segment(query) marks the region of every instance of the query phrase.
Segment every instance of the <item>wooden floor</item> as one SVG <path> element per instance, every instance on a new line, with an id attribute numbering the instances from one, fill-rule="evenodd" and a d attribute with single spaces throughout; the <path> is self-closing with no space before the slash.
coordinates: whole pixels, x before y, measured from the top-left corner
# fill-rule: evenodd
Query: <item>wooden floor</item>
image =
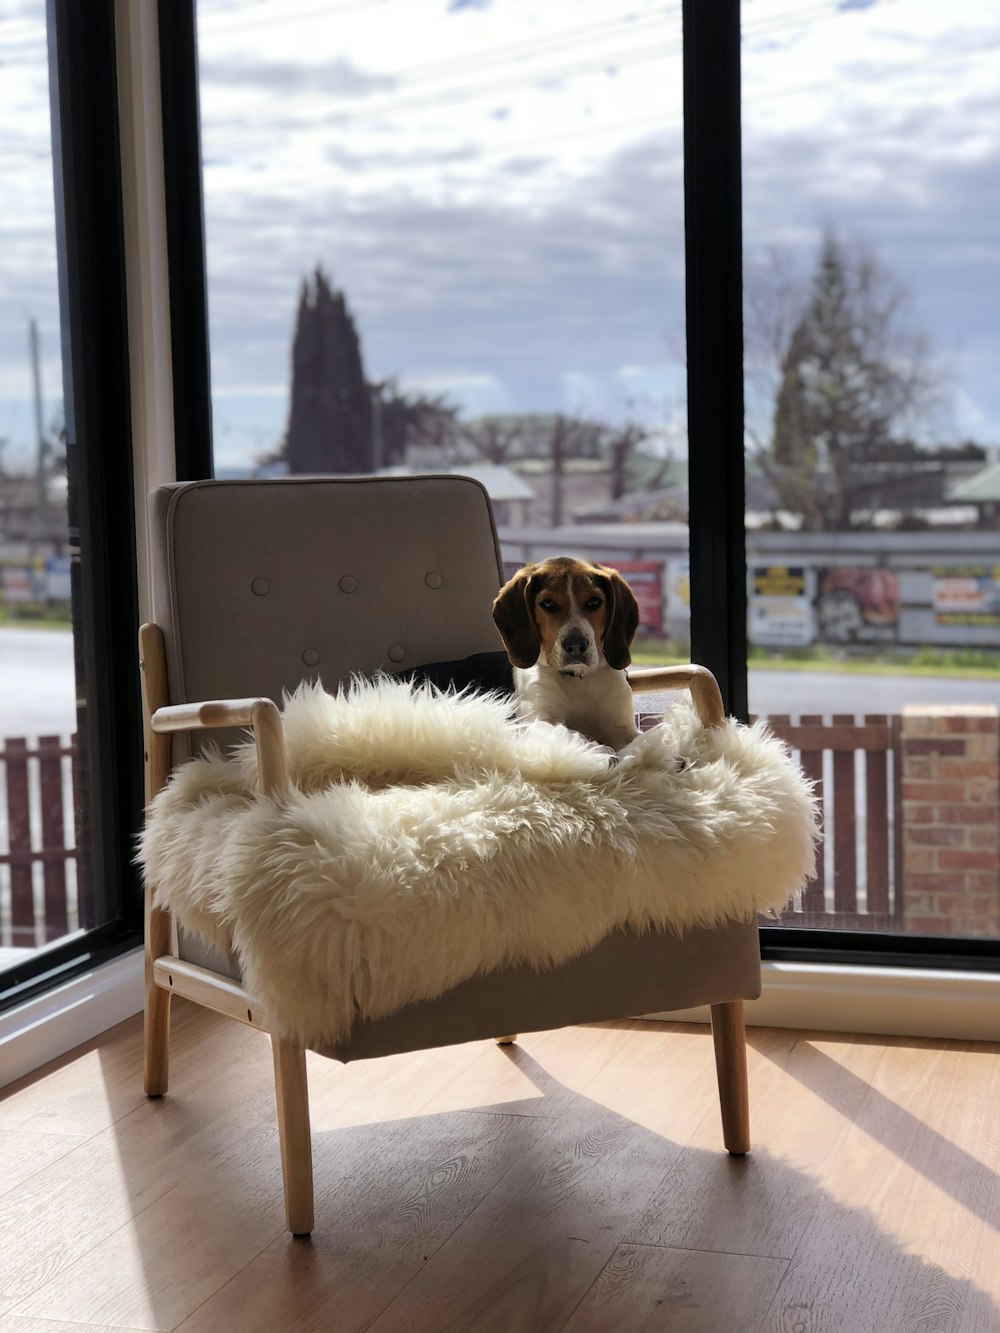
<path id="1" fill-rule="evenodd" d="M 999 1333 L 1000 1313 L 1000 1048 L 963 1043 L 919 1042 L 749 1030 L 753 1156 L 730 1160 L 721 1150 L 711 1039 L 706 1029 L 631 1022 L 528 1036 L 510 1050 L 479 1044 L 343 1067 L 310 1057 L 318 1222 L 310 1242 L 285 1234 L 267 1038 L 178 1001 L 175 1012 L 171 1094 L 156 1102 L 141 1095 L 140 1021 L 133 1019 L 7 1092 L 0 1103 L 0 1328 L 5 1333 L 64 1333 L 72 1329 L 179 1329 L 212 1333 L 317 1330 L 433 1333 L 668 1330 L 672 1333 L 933 1333 Z"/>

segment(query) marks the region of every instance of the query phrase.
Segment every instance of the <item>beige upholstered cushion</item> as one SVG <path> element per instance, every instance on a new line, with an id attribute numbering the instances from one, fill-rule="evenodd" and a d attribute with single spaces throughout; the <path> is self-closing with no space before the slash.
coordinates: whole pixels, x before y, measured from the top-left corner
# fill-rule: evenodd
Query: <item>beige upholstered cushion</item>
<path id="1" fill-rule="evenodd" d="M 371 479 L 300 478 L 265 481 L 205 481 L 161 488 L 152 494 L 151 514 L 154 549 L 154 617 L 167 637 L 169 690 L 173 702 L 263 694 L 278 701 L 304 679 L 319 677 L 330 690 L 356 672 L 393 671 L 501 648 L 490 610 L 503 573 L 486 491 L 470 478 L 432 477 Z"/>

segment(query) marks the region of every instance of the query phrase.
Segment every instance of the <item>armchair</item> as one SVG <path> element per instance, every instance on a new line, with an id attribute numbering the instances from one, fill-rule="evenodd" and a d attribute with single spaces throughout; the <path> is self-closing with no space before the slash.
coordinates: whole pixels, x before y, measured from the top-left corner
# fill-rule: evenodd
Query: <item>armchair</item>
<path id="1" fill-rule="evenodd" d="M 153 621 L 140 631 L 148 802 L 164 787 L 174 766 L 210 739 L 228 745 L 247 727 L 254 733 L 262 791 L 279 794 L 288 783 L 278 702 L 304 679 L 319 677 L 330 691 L 357 673 L 390 672 L 499 650 L 490 607 L 504 574 L 486 491 L 469 478 L 435 476 L 379 479 L 322 478 L 182 483 L 157 489 L 150 499 Z M 760 987 L 758 936 L 753 922 L 685 932 L 614 930 L 591 950 L 545 972 L 514 965 L 472 977 L 433 999 L 412 1003 L 384 1019 L 358 1020 L 346 1038 L 320 1053 L 344 1061 L 487 1038 L 510 1043 L 514 1033 L 711 1005 L 725 1148 L 734 1155 L 749 1151 L 749 1133 L 743 1000 L 757 997 Z M 243 986 L 236 957 L 208 949 L 154 902 L 155 884 L 146 888 L 145 987 L 145 1090 L 152 1098 L 167 1092 L 170 1003 L 177 994 L 260 1030 L 268 1030 L 254 997 Z M 293 1235 L 307 1235 L 313 1228 L 312 1170 L 305 1051 L 289 1038 L 271 1033 L 287 1224 Z M 722 724 L 722 703 L 713 677 L 701 667 L 631 670 L 633 690 L 688 688 L 705 727 Z"/>

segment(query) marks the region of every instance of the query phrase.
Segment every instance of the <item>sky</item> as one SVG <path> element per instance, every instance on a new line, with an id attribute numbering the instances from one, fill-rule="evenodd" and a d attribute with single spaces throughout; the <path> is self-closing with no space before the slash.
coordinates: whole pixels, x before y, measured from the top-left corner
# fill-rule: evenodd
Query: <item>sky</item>
<path id="1" fill-rule="evenodd" d="M 558 410 L 644 422 L 684 452 L 681 30 L 678 0 L 237 0 L 200 0 L 198 9 L 211 357 L 217 466 L 242 466 L 279 443 L 287 418 L 291 340 L 301 280 L 319 263 L 342 290 L 358 326 L 367 376 L 444 394 L 465 412 Z M 868 246 L 912 296 L 907 321 L 926 332 L 951 395 L 950 410 L 933 428 L 944 438 L 1000 441 L 1000 3 L 976 0 L 743 0 L 744 218 L 746 279 L 757 282 L 772 251 L 807 278 L 825 227 Z M 26 326 L 38 320 L 47 418 L 58 413 L 60 379 L 43 0 L 0 0 L 0 170 L 7 207 L 0 218 L 0 433 L 8 465 L 30 457 L 34 430 Z"/>

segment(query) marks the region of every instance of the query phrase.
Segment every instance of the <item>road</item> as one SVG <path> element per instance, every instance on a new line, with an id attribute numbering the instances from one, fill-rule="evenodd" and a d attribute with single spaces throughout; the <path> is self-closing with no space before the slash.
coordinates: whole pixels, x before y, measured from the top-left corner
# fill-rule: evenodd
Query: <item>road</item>
<path id="1" fill-rule="evenodd" d="M 964 680 L 942 677 L 888 676 L 754 669 L 749 672 L 749 710 L 760 715 L 776 714 L 889 713 L 898 712 L 906 705 L 968 703 L 1000 705 L 1000 680 Z"/>
<path id="2" fill-rule="evenodd" d="M 11 736 L 35 738 L 46 734 L 70 735 L 75 729 L 75 692 L 72 633 L 63 629 L 0 627 L 0 738 Z"/>
<path id="3" fill-rule="evenodd" d="M 749 676 L 751 710 L 761 715 L 774 714 L 895 712 L 905 704 L 970 703 L 1000 704 L 1000 682 L 929 677 L 896 677 L 753 669 Z M 58 630 L 0 627 L 0 736 L 68 735 L 75 729 L 74 686 L 71 632 Z M 661 696 L 643 696 L 643 711 L 655 712 Z"/>

